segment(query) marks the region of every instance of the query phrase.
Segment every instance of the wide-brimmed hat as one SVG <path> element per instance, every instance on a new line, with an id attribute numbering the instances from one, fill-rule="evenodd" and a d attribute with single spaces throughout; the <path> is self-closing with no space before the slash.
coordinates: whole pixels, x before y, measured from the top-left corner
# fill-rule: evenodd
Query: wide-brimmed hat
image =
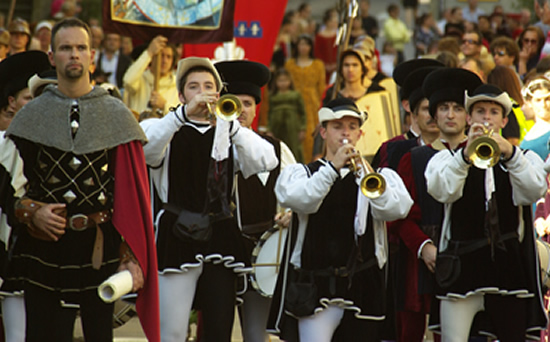
<path id="1" fill-rule="evenodd" d="M 181 89 L 181 80 L 192 68 L 199 67 L 203 67 L 211 71 L 214 76 L 216 82 L 217 90 L 221 92 L 222 85 L 222 81 L 218 72 L 211 61 L 207 58 L 193 57 L 186 57 L 188 58 L 181 59 L 178 63 L 176 75 L 176 83 L 178 92 L 183 92 L 183 89 Z"/>
<path id="2" fill-rule="evenodd" d="M 51 69 L 34 74 L 28 81 L 28 87 L 31 94 L 34 99 L 38 94 L 38 90 L 45 86 L 49 84 L 57 84 L 57 74 L 55 70 Z"/>
<path id="3" fill-rule="evenodd" d="M 506 117 L 512 110 L 512 103 L 509 94 L 502 90 L 498 86 L 491 84 L 483 84 L 475 89 L 473 92 L 466 92 L 465 97 L 465 109 L 469 112 L 474 104 L 478 102 L 493 102 L 497 103 L 503 107 L 503 113 Z"/>
<path id="4" fill-rule="evenodd" d="M 368 114 L 359 110 L 357 106 L 353 100 L 345 98 L 339 98 L 332 100 L 325 106 L 324 106 L 318 111 L 319 121 L 321 123 L 328 121 L 340 119 L 346 116 L 355 117 L 359 119 L 361 124 L 362 124 L 367 120 Z"/>
<path id="5" fill-rule="evenodd" d="M 10 23 L 8 27 L 8 31 L 11 33 L 24 33 L 28 35 L 30 38 L 31 34 L 28 22 L 20 18 L 16 18 Z"/>

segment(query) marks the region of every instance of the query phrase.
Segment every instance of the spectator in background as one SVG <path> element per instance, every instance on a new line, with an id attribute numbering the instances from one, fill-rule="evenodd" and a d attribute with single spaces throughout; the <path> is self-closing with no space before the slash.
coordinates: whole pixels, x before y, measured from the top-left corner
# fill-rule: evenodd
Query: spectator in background
<path id="1" fill-rule="evenodd" d="M 482 34 L 478 31 L 465 32 L 462 38 L 461 51 L 465 57 L 469 57 L 479 59 L 482 63 L 484 74 L 487 75 L 494 67 L 494 61 L 492 57 L 488 52 L 486 48 L 482 44 Z"/>
<path id="2" fill-rule="evenodd" d="M 550 136 L 550 80 L 543 76 L 538 76 L 523 88 L 522 93 L 524 99 L 527 107 L 530 107 L 535 115 L 535 124 L 525 136 L 523 141 L 520 146 L 523 149 L 528 149 L 533 151 L 539 155 L 545 161 L 550 151 L 548 143 Z"/>
<path id="3" fill-rule="evenodd" d="M 51 31 L 53 26 L 51 22 L 47 20 L 44 20 L 39 22 L 36 26 L 34 30 L 34 35 L 32 39 L 30 50 L 39 50 L 47 53 L 50 51 L 51 35 Z"/>
<path id="4" fill-rule="evenodd" d="M 301 34 L 305 34 L 312 35 L 316 32 L 316 23 L 312 20 L 311 15 L 312 9 L 310 3 L 304 2 L 299 6 L 298 11 L 298 21 Z"/>
<path id="5" fill-rule="evenodd" d="M 407 26 L 410 30 L 413 30 L 416 25 L 416 22 L 418 18 L 417 13 L 419 1 L 417 0 L 403 0 L 403 6 L 404 10 L 405 22 Z"/>
<path id="6" fill-rule="evenodd" d="M 10 36 L 10 55 L 22 52 L 27 51 L 28 47 L 30 43 L 31 36 L 30 29 L 28 23 L 24 20 L 20 18 L 16 18 L 9 24 L 8 29 Z"/>
<path id="7" fill-rule="evenodd" d="M 272 64 L 277 68 L 283 67 L 287 59 L 291 57 L 292 51 L 296 42 L 299 30 L 298 19 L 295 11 L 290 11 L 285 14 L 274 48 L 274 52 L 272 58 Z"/>
<path id="8" fill-rule="evenodd" d="M 378 36 L 379 30 L 378 20 L 374 17 L 369 14 L 370 4 L 370 0 L 361 0 L 359 4 L 360 12 L 360 17 L 362 22 L 362 26 L 366 33 L 375 40 Z"/>
<path id="9" fill-rule="evenodd" d="M 326 73 L 325 78 L 328 83 L 333 72 L 336 71 L 337 65 L 337 60 L 338 48 L 335 44 L 339 23 L 338 12 L 334 8 L 326 10 L 323 20 L 324 25 L 315 37 L 314 50 L 314 55 L 321 59 L 325 66 Z"/>
<path id="10" fill-rule="evenodd" d="M 495 35 L 493 30 L 492 29 L 490 20 L 489 16 L 485 15 L 480 15 L 478 18 L 478 29 L 481 33 L 483 37 L 483 39 L 487 41 L 490 44 L 493 39 Z"/>
<path id="11" fill-rule="evenodd" d="M 518 62 L 518 72 L 522 77 L 530 70 L 536 67 L 537 64 L 541 57 L 541 53 L 544 43 L 545 37 L 541 29 L 536 26 L 529 26 L 519 35 L 517 43 L 520 50 Z"/>
<path id="12" fill-rule="evenodd" d="M 453 54 L 448 51 L 441 51 L 436 57 L 435 59 L 440 62 L 447 67 L 452 68 L 457 68 L 459 65 L 459 61 L 458 57 L 454 54 Z"/>
<path id="13" fill-rule="evenodd" d="M 516 70 L 519 58 L 519 48 L 517 44 L 511 38 L 502 36 L 494 39 L 490 46 L 490 51 L 493 56 L 494 60 L 496 66 L 504 66 L 510 68 L 517 74 Z M 519 80 L 519 74 L 518 77 Z"/>
<path id="14" fill-rule="evenodd" d="M 311 155 L 305 157 L 303 151 L 302 144 L 306 130 L 306 113 L 302 96 L 294 87 L 291 75 L 286 69 L 282 68 L 276 71 L 272 81 L 272 85 L 269 99 L 268 130 L 275 137 L 287 144 L 298 162 L 303 162 L 304 160 L 311 161 Z"/>
<path id="15" fill-rule="evenodd" d="M 441 33 L 445 32 L 445 27 L 448 22 L 450 22 L 452 16 L 451 13 L 451 8 L 445 8 L 441 14 L 441 19 L 437 23 L 438 28 Z"/>
<path id="16" fill-rule="evenodd" d="M 122 54 L 128 56 L 131 60 L 131 55 L 133 48 L 133 44 L 132 37 L 124 36 L 122 36 L 121 39 L 121 46 L 120 50 Z"/>
<path id="17" fill-rule="evenodd" d="M 484 10 L 478 7 L 478 0 L 468 0 L 468 6 L 464 7 L 462 12 L 462 16 L 465 21 L 476 23 L 478 22 L 478 17 L 485 14 Z"/>
<path id="18" fill-rule="evenodd" d="M 486 76 L 484 72 L 482 63 L 479 59 L 471 57 L 466 57 L 460 61 L 459 66 L 460 68 L 471 71 L 472 72 L 478 76 L 485 84 L 486 81 Z"/>
<path id="19" fill-rule="evenodd" d="M 540 28 L 543 31 L 545 39 L 546 38 L 550 29 L 550 7 L 548 7 L 547 0 L 535 0 L 534 3 L 534 8 L 536 16 L 539 18 L 539 21 L 533 25 Z"/>
<path id="20" fill-rule="evenodd" d="M 102 44 L 104 37 L 104 32 L 101 26 L 90 26 L 91 34 L 92 34 L 91 39 L 91 47 L 93 51 L 95 51 L 93 62 L 93 64 L 97 65 L 97 60 L 99 56 L 99 51 L 101 50 Z"/>
<path id="21" fill-rule="evenodd" d="M 383 26 L 386 40 L 392 42 L 397 52 L 398 56 L 398 60 L 397 65 L 405 60 L 404 51 L 404 45 L 410 41 L 411 36 L 411 32 L 407 28 L 404 22 L 399 19 L 400 11 L 398 5 L 394 4 L 390 4 L 387 9 L 387 13 L 389 14 L 389 18 L 385 22 Z"/>
<path id="22" fill-rule="evenodd" d="M 397 58 L 397 52 L 393 46 L 392 42 L 385 41 L 380 56 L 380 68 L 382 72 L 392 78 L 393 71 L 396 66 Z"/>
<path id="23" fill-rule="evenodd" d="M 164 113 L 168 112 L 171 107 L 174 107 L 180 104 L 176 84 L 176 76 L 174 70 L 177 60 L 175 49 L 172 45 L 167 44 L 167 39 L 162 36 L 156 36 L 149 44 L 139 57 L 128 69 L 124 75 L 123 79 L 124 89 L 124 99 L 129 108 L 139 113 L 149 108 L 157 109 Z M 156 55 L 160 60 L 160 78 L 158 82 L 158 89 L 154 89 L 155 81 L 155 77 L 149 66 Z"/>
<path id="24" fill-rule="evenodd" d="M 318 117 L 317 113 L 326 86 L 325 73 L 325 68 L 323 62 L 315 57 L 313 53 L 313 41 L 308 35 L 301 35 L 298 39 L 297 45 L 293 57 L 286 62 L 285 68 L 291 76 L 295 88 L 302 96 L 305 108 L 305 134 L 302 141 L 303 161 L 307 163 L 311 161 L 313 146 L 313 135 L 318 123 Z"/>
<path id="25" fill-rule="evenodd" d="M 522 8 L 520 12 L 520 23 L 523 28 L 525 28 L 531 25 L 531 15 L 532 17 L 531 10 L 528 8 Z"/>
<path id="26" fill-rule="evenodd" d="M 519 146 L 523 140 L 528 131 L 534 126 L 534 120 L 527 120 L 522 110 L 522 106 L 524 105 L 524 100 L 521 91 L 521 85 L 517 77 L 517 75 L 512 69 L 502 66 L 497 65 L 489 74 L 487 78 L 487 83 L 493 84 L 499 87 L 509 95 L 512 102 L 512 111 L 508 116 L 508 123 L 502 130 L 502 135 L 515 146 Z"/>
<path id="27" fill-rule="evenodd" d="M 415 30 L 414 35 L 414 40 L 415 44 L 416 52 L 415 56 L 417 57 L 428 53 L 428 47 L 435 41 L 439 40 L 440 36 L 439 32 L 432 14 L 430 13 L 423 13 L 418 20 L 418 24 Z"/>
<path id="28" fill-rule="evenodd" d="M 350 34 L 349 43 L 347 44 L 353 45 L 359 37 L 364 36 L 366 35 L 366 31 L 363 29 L 361 20 L 359 17 L 355 17 L 352 21 L 351 31 Z"/>
<path id="29" fill-rule="evenodd" d="M 460 45 L 458 41 L 455 37 L 443 37 L 443 38 L 439 40 L 437 50 L 440 52 L 447 51 L 453 54 L 459 58 L 459 59 L 463 58 Z"/>
<path id="30" fill-rule="evenodd" d="M 10 35 L 8 31 L 4 29 L 0 29 L 0 61 L 1 61 L 7 57 L 9 52 L 10 47 L 9 45 L 10 39 Z"/>
<path id="31" fill-rule="evenodd" d="M 121 36 L 117 33 L 107 33 L 102 45 L 103 47 L 97 58 L 96 69 L 96 73 L 101 73 L 105 74 L 108 83 L 115 85 L 119 88 L 123 89 L 123 78 L 125 74 L 132 62 L 130 58 L 120 52 L 121 42 Z"/>

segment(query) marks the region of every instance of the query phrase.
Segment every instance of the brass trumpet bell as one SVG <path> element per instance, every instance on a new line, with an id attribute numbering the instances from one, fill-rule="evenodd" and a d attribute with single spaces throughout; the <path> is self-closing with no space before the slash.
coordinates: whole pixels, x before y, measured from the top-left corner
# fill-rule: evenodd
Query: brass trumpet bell
<path id="1" fill-rule="evenodd" d="M 215 109 L 215 113 L 216 117 L 226 121 L 233 121 L 241 115 L 242 109 L 242 104 L 240 100 L 237 96 L 231 94 L 227 94 L 220 97 L 216 104 Z"/>
<path id="2" fill-rule="evenodd" d="M 383 194 L 386 188 L 386 182 L 384 178 L 381 174 L 373 172 L 375 173 L 370 173 L 364 176 L 361 180 L 361 192 L 368 198 L 374 199 L 377 198 Z"/>
<path id="3" fill-rule="evenodd" d="M 474 166 L 481 169 L 486 169 L 492 167 L 498 163 L 500 156 L 500 149 L 496 141 L 488 136 L 481 136 L 473 141 L 465 152 L 466 157 L 469 158 Z"/>

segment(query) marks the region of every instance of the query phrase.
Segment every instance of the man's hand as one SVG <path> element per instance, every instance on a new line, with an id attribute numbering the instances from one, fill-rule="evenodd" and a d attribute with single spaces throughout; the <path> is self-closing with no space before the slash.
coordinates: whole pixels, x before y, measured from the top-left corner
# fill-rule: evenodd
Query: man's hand
<path id="1" fill-rule="evenodd" d="M 429 242 L 423 246 L 421 253 L 421 257 L 430 272 L 434 273 L 435 272 L 435 268 L 437 253 L 437 249 L 434 245 L 433 243 Z"/>
<path id="2" fill-rule="evenodd" d="M 130 259 L 125 262 L 120 264 L 118 271 L 119 272 L 126 270 L 129 270 L 132 276 L 133 281 L 132 292 L 136 292 L 144 286 L 144 278 L 143 273 L 140 264 Z"/>
<path id="3" fill-rule="evenodd" d="M 161 109 L 164 113 L 165 104 L 166 106 L 166 101 L 164 97 L 158 92 L 153 90 L 150 97 L 149 102 L 149 106 L 152 108 Z"/>
<path id="4" fill-rule="evenodd" d="M 37 210 L 32 217 L 32 224 L 28 228 L 37 234 L 51 239 L 53 241 L 58 241 L 61 236 L 65 233 L 66 221 L 65 217 L 57 214 L 65 209 L 65 204 L 46 204 Z"/>
<path id="5" fill-rule="evenodd" d="M 209 116 L 209 110 L 207 104 L 210 104 L 210 106 L 214 111 L 215 104 L 218 100 L 219 96 L 217 92 L 203 92 L 194 96 L 187 105 L 186 110 L 186 114 L 189 119 L 203 120 Z"/>
<path id="6" fill-rule="evenodd" d="M 339 170 L 345 165 L 346 165 L 351 158 L 356 158 L 360 156 L 359 152 L 355 150 L 353 145 L 352 145 L 348 143 L 341 145 L 340 147 L 336 152 L 332 160 L 331 160 L 334 166 L 337 170 Z"/>
<path id="7" fill-rule="evenodd" d="M 147 49 L 147 51 L 151 58 L 157 55 L 160 51 L 166 47 L 167 42 L 167 38 L 163 36 L 159 35 L 154 38 L 150 43 Z"/>
<path id="8" fill-rule="evenodd" d="M 514 146 L 511 143 L 511 142 L 506 139 L 499 134 L 497 133 L 491 136 L 499 146 L 501 153 L 505 159 L 507 159 L 511 158 L 514 150 Z"/>
<path id="9" fill-rule="evenodd" d="M 274 218 L 275 223 L 281 227 L 283 228 L 287 228 L 289 225 L 291 221 L 292 216 L 292 212 L 290 211 L 285 211 L 281 213 L 277 213 Z"/>

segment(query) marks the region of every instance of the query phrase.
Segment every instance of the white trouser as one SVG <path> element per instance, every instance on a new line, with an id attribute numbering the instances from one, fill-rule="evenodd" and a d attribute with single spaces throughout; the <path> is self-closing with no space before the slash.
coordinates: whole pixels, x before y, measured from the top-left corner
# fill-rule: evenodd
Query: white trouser
<path id="1" fill-rule="evenodd" d="M 479 312 L 484 310 L 484 294 L 476 294 L 463 299 L 451 300 L 443 299 L 440 303 L 440 314 L 442 337 L 442 342 L 466 342 L 468 341 L 470 329 L 475 316 Z"/>
<path id="2" fill-rule="evenodd" d="M 241 322 L 243 338 L 244 342 L 269 341 L 269 337 L 266 331 L 267 322 L 271 303 L 271 299 L 263 296 L 254 290 L 250 290 L 244 293 L 243 298 L 244 302 L 241 308 L 241 316 L 242 322 Z"/>
<path id="3" fill-rule="evenodd" d="M 299 331 L 300 341 L 307 342 L 330 342 L 335 331 L 344 315 L 344 309 L 332 305 L 320 312 L 311 316 L 300 318 L 298 323 L 299 327 Z"/>
<path id="4" fill-rule="evenodd" d="M 202 264 L 200 267 L 190 268 L 188 272 L 180 273 L 170 273 L 159 275 L 159 296 L 161 342 L 177 342 L 186 340 L 188 332 L 189 319 L 198 280 L 203 270 Z"/>
<path id="5" fill-rule="evenodd" d="M 24 297 L 19 295 L 14 296 L 7 296 L 2 301 L 2 316 L 6 342 L 24 342 L 25 340 L 26 318 Z"/>

